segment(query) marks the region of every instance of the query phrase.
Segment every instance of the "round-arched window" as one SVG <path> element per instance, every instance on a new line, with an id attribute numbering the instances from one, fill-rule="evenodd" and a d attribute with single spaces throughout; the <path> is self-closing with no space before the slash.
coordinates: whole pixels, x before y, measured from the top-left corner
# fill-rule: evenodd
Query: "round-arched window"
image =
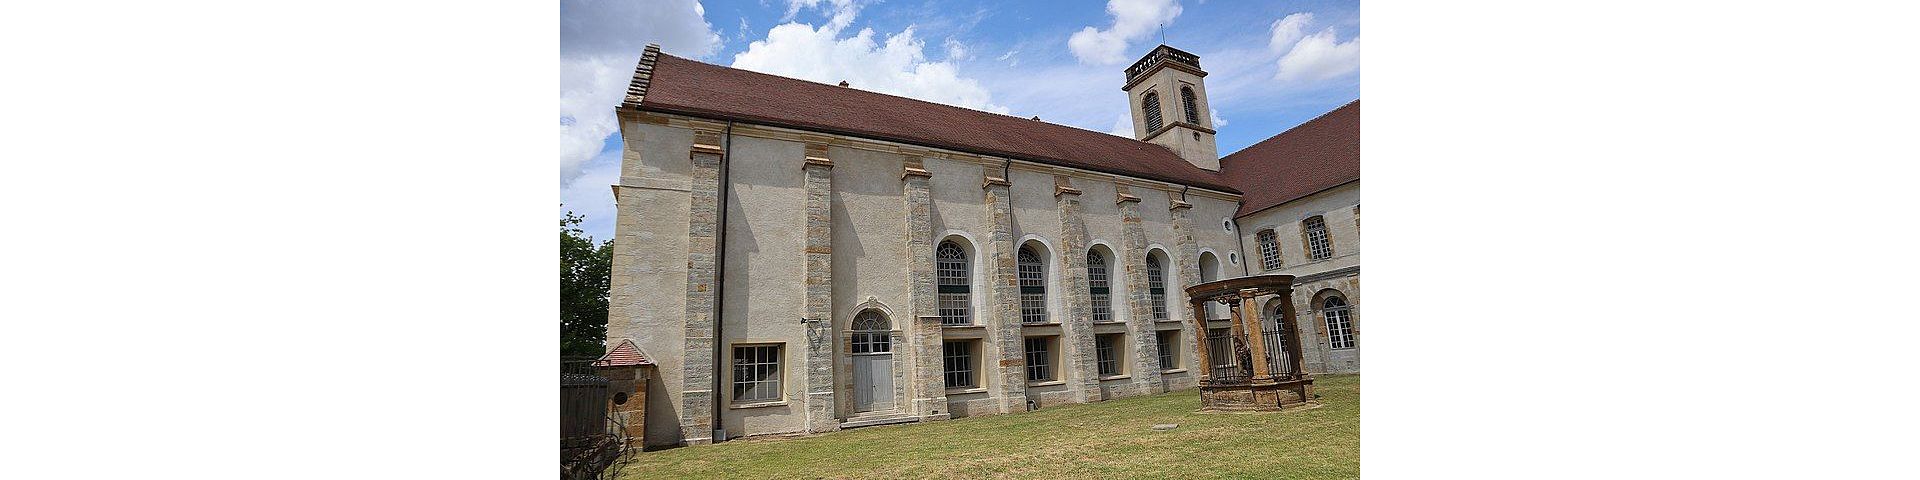
<path id="1" fill-rule="evenodd" d="M 857 315 L 850 326 L 850 352 L 856 354 L 879 353 L 890 353 L 890 323 L 880 312 L 873 310 L 866 310 Z"/>

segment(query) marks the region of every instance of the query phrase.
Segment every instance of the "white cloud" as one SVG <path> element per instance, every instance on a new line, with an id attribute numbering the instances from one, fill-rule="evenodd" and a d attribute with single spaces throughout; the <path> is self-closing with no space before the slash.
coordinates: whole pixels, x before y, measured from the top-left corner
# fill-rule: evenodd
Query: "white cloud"
<path id="1" fill-rule="evenodd" d="M 1338 42 L 1333 29 L 1329 28 L 1321 32 L 1301 39 L 1278 62 L 1279 69 L 1274 78 L 1285 83 L 1313 83 L 1337 78 L 1358 71 L 1360 66 L 1360 39 L 1356 37 L 1346 42 Z"/>
<path id="2" fill-rule="evenodd" d="M 1005 113 L 1007 108 L 992 103 L 989 92 L 974 79 L 962 77 L 953 63 L 927 61 L 924 52 L 924 42 L 916 37 L 911 26 L 879 42 L 871 28 L 862 29 L 856 34 L 842 38 L 840 32 L 852 22 L 857 5 L 849 4 L 844 9 L 836 4 L 833 20 L 818 28 L 799 23 L 787 23 L 772 28 L 764 40 L 754 42 L 733 58 L 732 67 L 830 84 L 847 81 L 856 88 L 969 108 Z"/>
<path id="3" fill-rule="evenodd" d="M 659 43 L 664 51 L 683 56 L 698 57 L 710 54 L 721 44 L 721 39 L 704 20 L 704 8 L 695 0 L 665 0 L 644 3 L 583 0 L 562 0 L 560 7 L 561 39 L 559 109 L 559 157 L 560 177 L 563 187 L 581 176 L 583 165 L 600 152 L 607 138 L 618 131 L 613 110 L 623 98 L 638 58 L 647 43 Z"/>
<path id="4" fill-rule="evenodd" d="M 1274 22 L 1271 28 L 1271 36 L 1269 45 L 1272 51 L 1277 54 L 1287 53 L 1304 35 L 1305 29 L 1313 20 L 1313 13 L 1294 13 Z"/>
<path id="5" fill-rule="evenodd" d="M 1209 107 L 1208 111 L 1209 115 L 1213 122 L 1213 126 L 1217 129 L 1228 125 L 1228 121 L 1224 117 L 1220 115 L 1216 109 Z"/>
<path id="6" fill-rule="evenodd" d="M 1107 29 L 1098 29 L 1089 25 L 1069 38 L 1068 47 L 1081 63 L 1094 64 L 1116 64 L 1128 60 L 1124 55 L 1129 42 L 1153 33 L 1163 24 L 1169 23 L 1182 12 L 1182 7 L 1174 0 L 1109 0 L 1106 10 L 1115 20 Z"/>
<path id="7" fill-rule="evenodd" d="M 788 0 L 788 10 L 782 20 L 783 22 L 792 21 L 801 10 L 819 7 L 823 11 L 831 14 L 827 27 L 837 31 L 851 24 L 861 6 L 855 0 Z"/>
<path id="8" fill-rule="evenodd" d="M 972 58 L 966 45 L 950 37 L 945 40 L 944 45 L 947 54 L 946 59 L 949 61 L 962 61 Z"/>
<path id="9" fill-rule="evenodd" d="M 1132 119 L 1130 112 L 1122 112 L 1116 119 L 1113 125 L 1108 131 L 1109 134 L 1130 138 L 1134 137 L 1134 131 Z"/>

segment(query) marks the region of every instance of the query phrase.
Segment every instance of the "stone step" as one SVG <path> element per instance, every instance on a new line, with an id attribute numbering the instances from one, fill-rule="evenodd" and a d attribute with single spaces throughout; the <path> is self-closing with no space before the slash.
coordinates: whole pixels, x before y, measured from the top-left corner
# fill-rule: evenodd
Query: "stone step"
<path id="1" fill-rule="evenodd" d="M 919 421 L 919 417 L 903 413 L 897 414 L 863 415 L 850 418 L 845 420 L 841 425 L 841 429 L 847 429 L 871 426 L 906 423 L 914 423 Z"/>

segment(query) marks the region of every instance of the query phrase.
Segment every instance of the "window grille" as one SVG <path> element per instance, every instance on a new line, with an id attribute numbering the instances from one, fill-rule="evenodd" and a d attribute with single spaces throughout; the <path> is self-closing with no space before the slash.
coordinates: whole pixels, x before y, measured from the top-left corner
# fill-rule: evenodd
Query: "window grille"
<path id="1" fill-rule="evenodd" d="M 1323 315 L 1326 319 L 1331 347 L 1335 349 L 1345 349 L 1354 348 L 1355 344 L 1350 317 L 1350 308 L 1341 297 L 1329 297 L 1324 300 Z"/>
<path id="2" fill-rule="evenodd" d="M 1332 257 L 1332 250 L 1323 218 L 1319 216 L 1312 216 L 1303 221 L 1309 246 L 1309 256 L 1313 259 L 1325 259 Z"/>
<path id="3" fill-rule="evenodd" d="M 1262 230 L 1256 234 L 1258 247 L 1262 257 L 1262 262 L 1264 270 L 1276 270 L 1282 267 L 1282 261 L 1278 244 L 1277 235 L 1273 229 Z"/>
<path id="4" fill-rule="evenodd" d="M 943 359 L 946 388 L 969 388 L 976 387 L 972 346 L 972 342 L 966 341 L 948 341 L 943 343 Z"/>
<path id="5" fill-rule="evenodd" d="M 1181 94 L 1184 106 L 1185 119 L 1187 123 L 1195 124 L 1199 124 L 1199 118 L 1197 112 L 1196 96 L 1190 87 L 1181 87 Z"/>
<path id="6" fill-rule="evenodd" d="M 1143 135 L 1158 130 L 1162 125 L 1160 102 L 1156 92 L 1149 92 L 1142 98 L 1142 109 L 1146 124 L 1146 132 L 1142 132 Z"/>
<path id="7" fill-rule="evenodd" d="M 733 402 L 737 403 L 746 402 L 774 401 L 782 398 L 780 361 L 781 357 L 781 345 L 772 345 L 734 346 Z"/>
<path id="8" fill-rule="evenodd" d="M 1031 382 L 1050 381 L 1054 378 L 1050 355 L 1050 339 L 1046 337 L 1033 337 L 1025 339 L 1025 350 L 1027 369 L 1027 380 Z"/>
<path id="9" fill-rule="evenodd" d="M 885 317 L 876 311 L 868 310 L 857 315 L 850 328 L 850 351 L 855 354 L 876 353 L 890 353 L 890 326 Z"/>
<path id="10" fill-rule="evenodd" d="M 1096 355 L 1098 375 L 1103 376 L 1112 376 L 1120 373 L 1116 343 L 1116 335 L 1098 335 L 1096 339 Z"/>
<path id="11" fill-rule="evenodd" d="M 1161 331 L 1157 333 L 1157 349 L 1159 365 L 1162 370 L 1169 370 L 1178 368 L 1177 351 L 1179 331 L 1168 330 L 1170 331 Z"/>
<path id="12" fill-rule="evenodd" d="M 1092 321 L 1097 322 L 1107 322 L 1112 320 L 1109 272 L 1104 257 L 1096 251 L 1089 251 L 1087 259 L 1087 273 L 1089 284 Z"/>
<path id="13" fill-rule="evenodd" d="M 1048 322 L 1046 304 L 1044 267 L 1039 256 L 1029 247 L 1022 247 L 1018 253 L 1018 273 L 1020 289 L 1021 314 L 1023 323 L 1034 324 Z"/>
<path id="14" fill-rule="evenodd" d="M 1149 295 L 1152 318 L 1157 321 L 1167 319 L 1166 298 L 1164 276 L 1161 265 L 1157 259 L 1149 255 L 1146 260 Z"/>
<path id="15" fill-rule="evenodd" d="M 938 309 L 943 325 L 969 325 L 973 323 L 970 314 L 970 289 L 971 277 L 968 259 L 965 252 L 950 240 L 941 243 L 937 249 L 936 264 L 938 283 Z"/>

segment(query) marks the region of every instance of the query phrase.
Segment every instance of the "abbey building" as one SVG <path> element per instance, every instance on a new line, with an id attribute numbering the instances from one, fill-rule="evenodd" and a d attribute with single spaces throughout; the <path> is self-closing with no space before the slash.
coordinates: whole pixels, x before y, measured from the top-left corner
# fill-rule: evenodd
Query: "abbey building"
<path id="1" fill-rule="evenodd" d="M 701 444 L 743 436 L 819 432 L 860 426 L 1007 413 L 1194 387 L 1199 369 L 1195 345 L 1226 326 L 1226 312 L 1188 309 L 1183 287 L 1219 279 L 1274 272 L 1296 276 L 1293 302 L 1303 327 L 1302 355 L 1310 373 L 1359 372 L 1359 101 L 1355 101 L 1224 158 L 1216 150 L 1202 68 L 1197 56 L 1162 45 L 1123 72 L 1136 138 L 700 63 L 646 49 L 618 115 L 624 146 L 619 185 L 608 343 L 633 342 L 658 370 L 644 397 L 647 445 Z M 1270 316 L 1283 299 L 1261 307 Z"/>

